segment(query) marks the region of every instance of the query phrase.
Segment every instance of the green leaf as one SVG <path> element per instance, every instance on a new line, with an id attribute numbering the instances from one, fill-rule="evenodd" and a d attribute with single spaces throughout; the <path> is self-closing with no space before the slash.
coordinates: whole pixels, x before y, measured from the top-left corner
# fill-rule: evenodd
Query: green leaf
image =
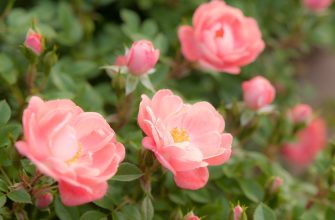
<path id="1" fill-rule="evenodd" d="M 58 197 L 55 200 L 55 210 L 57 217 L 61 220 L 70 220 L 79 219 L 79 215 L 78 210 L 76 207 L 68 207 L 64 206 Z"/>
<path id="2" fill-rule="evenodd" d="M 134 76 L 130 74 L 129 73 L 126 79 L 126 95 L 127 95 L 133 92 L 136 88 L 138 84 L 140 78 L 136 76 Z"/>
<path id="3" fill-rule="evenodd" d="M 107 220 L 106 214 L 103 213 L 98 211 L 91 210 L 86 212 L 80 217 L 80 220 Z"/>
<path id="4" fill-rule="evenodd" d="M 58 16 L 59 22 L 62 28 L 62 30 L 59 35 L 59 36 L 55 38 L 63 44 L 69 46 L 71 46 L 78 42 L 81 38 L 83 34 L 83 31 L 79 21 L 78 20 L 75 16 L 70 5 L 67 3 L 63 1 L 63 2 L 59 4 L 58 11 Z"/>
<path id="5" fill-rule="evenodd" d="M 10 139 L 14 140 L 15 141 L 21 133 L 22 129 L 20 124 L 16 123 L 11 123 L 1 127 L 0 128 L 0 147 L 2 147 L 10 144 L 11 143 Z"/>
<path id="6" fill-rule="evenodd" d="M 126 9 L 121 10 L 121 11 L 120 15 L 125 24 L 122 27 L 123 31 L 129 36 L 133 34 L 136 34 L 139 28 L 140 23 L 140 19 L 138 15 L 133 11 Z"/>
<path id="7" fill-rule="evenodd" d="M 141 28 L 141 33 L 142 33 L 147 36 L 149 37 L 153 37 L 157 32 L 158 28 L 156 22 L 154 20 L 148 19 L 144 21 Z"/>
<path id="8" fill-rule="evenodd" d="M 335 210 L 329 207 L 326 211 L 325 216 L 325 220 L 334 220 L 335 218 Z"/>
<path id="9" fill-rule="evenodd" d="M 0 198 L 0 208 L 3 207 L 7 200 L 6 195 L 1 195 Z"/>
<path id="10" fill-rule="evenodd" d="M 266 205 L 262 203 L 260 203 L 257 207 L 254 213 L 254 217 L 253 215 L 254 220 L 276 220 L 276 217 L 273 211 Z"/>
<path id="11" fill-rule="evenodd" d="M 11 114 L 11 110 L 8 104 L 5 100 L 1 100 L 3 101 L 0 101 L 0 124 L 5 124 L 9 121 Z"/>
<path id="12" fill-rule="evenodd" d="M 5 192 L 7 192 L 8 188 L 6 182 L 4 180 L 0 179 L 0 191 Z"/>
<path id="13" fill-rule="evenodd" d="M 264 191 L 262 187 L 261 187 L 259 183 L 253 180 L 239 180 L 239 184 L 246 197 L 255 202 L 259 202 L 263 200 L 264 196 Z"/>
<path id="14" fill-rule="evenodd" d="M 11 192 L 7 194 L 8 198 L 15 202 L 20 203 L 32 203 L 30 194 L 26 191 L 23 189 L 19 189 L 21 190 L 16 190 Z"/>
<path id="15" fill-rule="evenodd" d="M 141 207 L 141 211 L 143 219 L 144 220 L 151 220 L 153 218 L 154 214 L 154 210 L 151 199 L 147 196 L 146 196 L 143 201 Z"/>
<path id="16" fill-rule="evenodd" d="M 130 163 L 124 162 L 119 166 L 117 174 L 112 178 L 112 180 L 121 181 L 131 181 L 135 180 L 139 178 L 144 175 L 143 174 L 142 171 L 136 166 L 135 165 Z"/>
<path id="17" fill-rule="evenodd" d="M 17 72 L 15 68 L 14 70 L 14 65 L 10 57 L 5 54 L 0 54 L 0 81 L 2 77 L 6 82 L 10 84 L 14 84 L 16 82 L 17 78 Z"/>

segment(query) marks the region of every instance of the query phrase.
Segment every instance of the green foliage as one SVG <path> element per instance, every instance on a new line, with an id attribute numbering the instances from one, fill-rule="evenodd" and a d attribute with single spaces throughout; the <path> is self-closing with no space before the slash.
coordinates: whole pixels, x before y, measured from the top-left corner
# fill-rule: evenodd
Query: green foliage
<path id="1" fill-rule="evenodd" d="M 246 207 L 246 217 L 253 220 L 292 219 L 323 219 L 330 220 L 335 218 L 335 158 L 335 144 L 329 144 L 310 166 L 302 171 L 285 163 L 280 155 L 282 143 L 295 140 L 295 133 L 304 127 L 295 127 L 287 119 L 287 112 L 295 103 L 304 102 L 304 97 L 312 93 L 296 81 L 307 57 L 321 49 L 333 50 L 335 46 L 334 5 L 325 11 L 314 13 L 303 7 L 300 0 L 289 1 L 271 0 L 226 0 L 226 3 L 239 8 L 248 16 L 255 18 L 259 24 L 266 47 L 265 51 L 251 64 L 243 68 L 240 75 L 209 73 L 195 68 L 182 57 L 177 34 L 178 26 L 192 23 L 192 15 L 197 7 L 206 0 L 98 0 L 92 1 L 6 0 L 0 2 L 0 219 L 50 219 L 73 220 L 97 219 L 144 220 L 181 219 L 190 210 L 207 220 L 228 219 L 232 218 L 232 203 Z M 126 157 L 114 176 L 108 181 L 109 187 L 105 196 L 97 201 L 76 207 L 65 207 L 58 196 L 57 183 L 44 176 L 33 184 L 36 168 L 28 159 L 20 156 L 15 147 L 16 142 L 23 139 L 22 116 L 28 100 L 33 94 L 46 99 L 69 98 L 85 110 L 101 113 L 115 131 L 118 139 L 126 147 Z M 154 89 L 168 88 L 174 91 L 187 102 L 207 101 L 213 104 L 226 120 L 225 131 L 234 135 L 233 152 L 229 161 L 222 166 L 210 167 L 208 184 L 202 189 L 194 191 L 182 190 L 175 185 L 172 174 L 160 165 L 153 154 L 144 150 L 141 143 L 143 135 L 136 121 L 141 94 L 152 96 Z M 160 62 L 155 66 L 156 72 L 150 75 L 151 85 L 147 80 L 130 77 L 110 78 L 102 67 L 113 64 L 117 55 L 123 55 L 125 47 L 129 48 L 132 42 L 139 39 L 150 39 L 160 51 Z M 263 75 L 276 85 L 277 94 L 273 109 L 266 114 L 246 109 L 242 102 L 241 82 L 259 74 Z M 28 58 L 23 45 L 27 31 L 33 25 L 44 37 L 44 52 L 38 57 Z M 55 198 L 51 206 L 43 210 L 35 207 L 34 189 L 48 185 Z M 334 101 L 329 99 L 328 107 L 319 112 L 329 123 L 330 137 L 333 138 L 333 124 Z M 277 192 L 271 192 L 271 182 L 276 175 L 285 181 Z M 124 94 L 126 80 L 130 81 L 127 90 L 133 92 L 127 98 Z M 28 75 L 35 72 L 33 85 L 28 84 Z"/>

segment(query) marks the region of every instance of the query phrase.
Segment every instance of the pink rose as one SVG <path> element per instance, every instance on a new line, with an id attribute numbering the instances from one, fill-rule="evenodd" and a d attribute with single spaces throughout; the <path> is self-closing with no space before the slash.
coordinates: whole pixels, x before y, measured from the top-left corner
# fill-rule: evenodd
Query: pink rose
<path id="1" fill-rule="evenodd" d="M 180 97 L 175 95 L 169 90 L 159 90 L 151 100 L 146 95 L 142 95 L 142 100 L 140 104 L 138 116 L 138 124 L 146 135 L 142 142 L 143 146 L 153 152 L 158 160 L 162 165 L 173 173 L 176 184 L 182 188 L 195 190 L 204 186 L 208 180 L 208 171 L 207 166 L 212 165 L 220 165 L 226 162 L 230 157 L 231 152 L 232 136 L 227 133 L 223 133 L 225 124 L 223 117 L 218 113 L 212 105 L 206 102 L 199 102 L 192 105 L 188 104 L 184 104 Z"/>
<path id="2" fill-rule="evenodd" d="M 31 50 L 38 56 L 42 53 L 43 50 L 42 35 L 36 32 L 31 29 L 29 29 L 25 40 L 24 45 Z"/>
<path id="3" fill-rule="evenodd" d="M 275 90 L 274 88 L 268 80 L 261 76 L 256 76 L 250 80 L 242 83 L 243 95 L 245 104 L 250 108 L 256 110 L 271 104 L 275 97 Z"/>
<path id="4" fill-rule="evenodd" d="M 300 166 L 305 166 L 311 163 L 320 151 L 325 147 L 327 134 L 326 130 L 326 126 L 324 122 L 321 118 L 317 118 L 310 122 L 308 126 L 302 130 L 297 134 L 297 140 L 294 142 L 285 144 L 282 149 L 282 153 L 287 160 L 293 164 L 302 165 Z"/>
<path id="5" fill-rule="evenodd" d="M 129 72 L 134 75 L 139 76 L 149 73 L 154 67 L 156 64 L 159 58 L 159 54 L 160 54 L 159 50 L 154 48 L 153 44 L 150 41 L 146 40 L 139 40 L 141 41 L 134 42 L 131 47 L 129 51 L 127 51 L 125 56 L 118 56 L 115 62 L 115 65 L 120 66 L 125 66 L 127 67 Z"/>
<path id="6" fill-rule="evenodd" d="M 301 123 L 308 122 L 312 117 L 312 110 L 310 106 L 305 104 L 298 104 L 300 105 L 296 105 L 289 113 L 289 115 L 291 119 L 294 123 Z"/>
<path id="7" fill-rule="evenodd" d="M 255 19 L 244 16 L 242 12 L 238 9 L 230 6 L 224 2 L 219 0 L 215 0 L 200 5 L 193 15 L 193 26 L 184 25 L 179 27 L 178 34 L 182 48 L 182 52 L 186 59 L 192 62 L 198 62 L 201 67 L 205 69 L 236 74 L 240 73 L 240 67 L 244 66 L 253 62 L 262 51 L 265 46 L 262 40 L 259 28 Z"/>
<path id="8" fill-rule="evenodd" d="M 105 194 L 108 187 L 107 180 L 111 178 L 116 172 L 119 164 L 124 158 L 125 154 L 125 150 L 122 144 L 116 141 L 115 134 L 108 124 L 100 114 L 92 112 L 85 112 L 71 101 L 66 99 L 49 101 L 45 102 L 38 97 L 32 97 L 23 115 L 23 120 L 24 140 L 16 142 L 16 148 L 21 154 L 27 157 L 36 165 L 40 172 L 52 178 L 58 182 L 60 194 L 62 201 L 65 205 L 72 206 L 78 205 L 96 200 L 102 198 Z"/>
<path id="9" fill-rule="evenodd" d="M 313 11 L 319 11 L 325 9 L 330 6 L 333 0 L 303 0 L 303 4 L 309 9 Z"/>
<path id="10" fill-rule="evenodd" d="M 184 220 L 201 220 L 198 216 L 194 215 L 194 213 L 193 212 L 189 212 L 184 218 Z"/>
<path id="11" fill-rule="evenodd" d="M 241 206 L 240 205 L 236 205 L 238 206 L 234 207 L 234 220 L 241 220 L 242 214 L 243 214 L 243 210 Z"/>

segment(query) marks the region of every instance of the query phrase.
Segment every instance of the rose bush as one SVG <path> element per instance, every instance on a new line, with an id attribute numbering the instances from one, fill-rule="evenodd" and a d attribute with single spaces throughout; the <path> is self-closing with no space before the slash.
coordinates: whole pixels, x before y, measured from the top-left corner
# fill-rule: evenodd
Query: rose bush
<path id="1" fill-rule="evenodd" d="M 316 1 L 308 6 L 307 1 L 256 0 L 252 1 L 236 0 L 177 0 L 127 0 L 67 1 L 37 0 L 0 0 L 0 219 L 40 219 L 83 220 L 87 219 L 144 220 L 181 219 L 273 220 L 277 219 L 304 220 L 334 220 L 335 154 L 332 81 L 334 42 L 334 5 L 327 1 Z"/>

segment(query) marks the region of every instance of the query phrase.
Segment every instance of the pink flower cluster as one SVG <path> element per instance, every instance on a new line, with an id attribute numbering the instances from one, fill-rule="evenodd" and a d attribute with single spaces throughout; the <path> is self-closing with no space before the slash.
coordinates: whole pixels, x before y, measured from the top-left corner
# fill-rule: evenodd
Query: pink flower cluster
<path id="1" fill-rule="evenodd" d="M 314 118 L 309 121 L 306 120 L 311 117 L 310 107 L 306 105 L 296 105 L 293 109 L 290 114 L 291 119 L 296 123 L 304 121 L 309 124 L 302 130 L 298 132 L 297 136 L 295 141 L 287 143 L 283 145 L 282 152 L 286 159 L 293 164 L 296 164 L 302 166 L 306 166 L 310 164 L 315 158 L 320 151 L 325 147 L 326 143 L 326 137 L 327 135 L 326 126 L 323 120 L 319 117 Z"/>
<path id="2" fill-rule="evenodd" d="M 309 9 L 313 11 L 320 11 L 324 9 L 325 9 L 330 6 L 333 1 L 334 0 L 303 0 L 303 4 Z"/>
<path id="3" fill-rule="evenodd" d="M 195 190 L 204 186 L 208 180 L 208 171 L 207 166 L 212 165 L 219 165 L 224 163 L 229 159 L 231 152 L 232 137 L 229 133 L 224 133 L 225 122 L 221 115 L 216 111 L 212 105 L 206 102 L 199 102 L 192 105 L 183 103 L 182 99 L 178 96 L 173 94 L 170 90 L 160 90 L 150 100 L 146 95 L 142 95 L 142 100 L 140 104 L 138 118 L 138 123 L 146 136 L 143 140 L 142 143 L 145 148 L 151 150 L 162 165 L 173 173 L 176 184 L 182 188 Z"/>

